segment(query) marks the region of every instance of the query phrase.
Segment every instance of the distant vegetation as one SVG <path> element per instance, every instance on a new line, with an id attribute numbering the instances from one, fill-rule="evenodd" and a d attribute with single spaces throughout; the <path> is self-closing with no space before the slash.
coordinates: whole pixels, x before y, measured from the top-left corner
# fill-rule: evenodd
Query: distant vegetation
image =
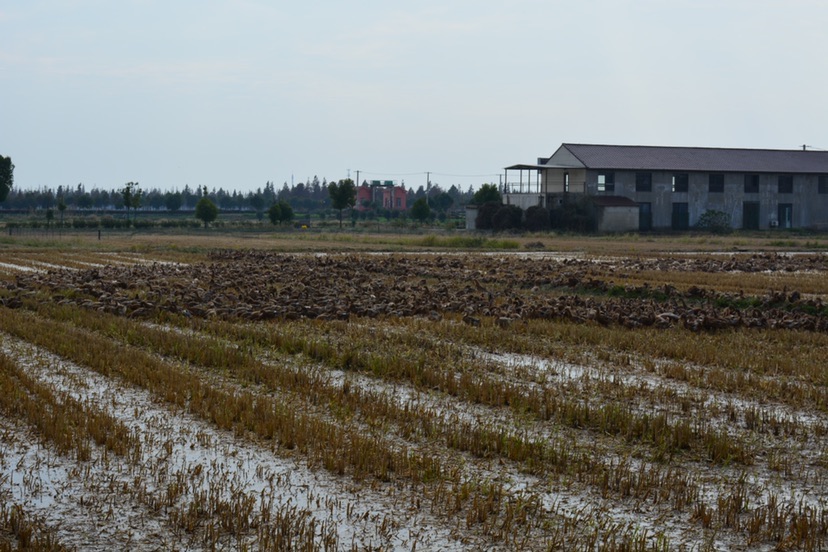
<path id="1" fill-rule="evenodd" d="M 307 182 L 300 182 L 292 186 L 285 183 L 278 190 L 273 182 L 266 182 L 264 186 L 244 193 L 222 188 L 207 190 L 198 186 L 185 185 L 182 189 L 164 190 L 153 188 L 140 190 L 136 181 L 109 190 L 97 187 L 89 188 L 81 183 L 74 187 L 45 187 L 35 190 L 27 190 L 9 187 L 8 196 L 2 205 L 3 210 L 32 211 L 53 209 L 63 204 L 68 211 L 124 211 L 128 208 L 145 212 L 163 212 L 194 211 L 199 200 L 205 196 L 223 212 L 235 211 L 255 213 L 260 220 L 266 217 L 271 206 L 283 202 L 295 212 L 319 215 L 335 209 L 331 201 L 328 181 L 315 177 Z M 453 185 L 445 191 L 438 185 L 432 185 L 427 192 L 423 186 L 408 189 L 407 203 L 412 206 L 418 199 L 428 197 L 428 202 L 435 219 L 440 220 L 453 211 L 462 210 L 472 199 L 474 192 L 470 186 L 465 192 Z M 354 215 L 357 219 L 396 218 L 401 214 L 370 203 L 367 208 Z M 131 201 L 136 198 L 134 194 L 125 196 L 124 192 L 128 187 L 130 192 L 141 191 L 137 199 L 139 208 Z"/>

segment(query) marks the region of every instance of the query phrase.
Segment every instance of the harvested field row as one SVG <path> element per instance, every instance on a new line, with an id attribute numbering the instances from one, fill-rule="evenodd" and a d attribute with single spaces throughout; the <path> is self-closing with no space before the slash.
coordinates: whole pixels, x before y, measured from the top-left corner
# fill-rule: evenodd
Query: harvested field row
<path id="1" fill-rule="evenodd" d="M 593 267 L 606 263 L 488 255 L 283 255 L 260 252 L 222 252 L 195 264 L 138 264 L 20 273 L 0 291 L 0 337 L 5 345 L 7 381 L 79 418 L 111 420 L 110 441 L 76 427 L 69 449 L 21 408 L 5 411 L 9 433 L 26 441 L 37 440 L 66 473 L 90 468 L 122 486 L 135 511 L 146 511 L 163 543 L 198 548 L 244 544 L 273 549 L 277 525 L 315 549 L 374 548 L 644 550 L 822 549 L 828 541 L 826 504 L 828 384 L 823 365 L 828 337 L 822 330 L 822 295 L 803 297 L 780 289 L 762 297 L 729 295 L 714 287 L 696 288 L 666 279 L 660 290 L 640 284 L 619 289 Z M 43 534 L 73 545 L 38 505 L 43 493 L 18 485 L 3 503 L 43 523 Z M 690 322 L 702 316 L 762 318 L 764 329 L 736 323 L 704 331 Z M 72 496 L 108 499 L 105 487 L 66 482 Z M 671 324 L 645 323 L 648 313 L 672 312 Z M 629 274 L 645 274 L 653 265 L 617 262 Z M 115 529 L 101 536 L 101 543 L 123 543 Z M 615 316 L 607 324 L 589 316 L 590 309 Z M 32 473 L 41 460 L 31 457 L 17 462 Z M 124 473 L 139 474 L 141 485 L 132 485 Z M 313 493 L 295 488 L 312 479 Z M 222 499 L 203 503 L 203 492 Z"/>

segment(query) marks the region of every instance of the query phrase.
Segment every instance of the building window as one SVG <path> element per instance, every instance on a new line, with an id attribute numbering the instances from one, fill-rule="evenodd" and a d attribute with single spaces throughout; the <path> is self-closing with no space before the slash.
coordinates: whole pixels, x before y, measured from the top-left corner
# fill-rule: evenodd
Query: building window
<path id="1" fill-rule="evenodd" d="M 678 174 L 674 174 L 672 178 L 672 192 L 688 192 L 689 182 L 689 177 L 687 173 L 680 173 Z"/>
<path id="2" fill-rule="evenodd" d="M 793 179 L 792 175 L 780 175 L 778 178 L 778 194 L 789 194 L 793 193 Z"/>
<path id="3" fill-rule="evenodd" d="M 570 190 L 570 176 L 568 172 L 567 172 L 565 173 L 564 174 L 564 192 L 569 192 Z"/>
<path id="4" fill-rule="evenodd" d="M 724 193 L 724 174 L 719 173 L 709 174 L 709 193 Z"/>
<path id="5" fill-rule="evenodd" d="M 828 194 L 828 175 L 819 175 L 818 180 L 818 194 Z"/>
<path id="6" fill-rule="evenodd" d="M 652 173 L 647 172 L 645 173 L 636 173 L 636 177 L 635 192 L 652 192 Z"/>
<path id="7" fill-rule="evenodd" d="M 759 193 L 759 174 L 745 174 L 744 179 L 744 193 Z"/>
<path id="8" fill-rule="evenodd" d="M 597 188 L 599 192 L 614 192 L 614 172 L 608 172 L 606 173 L 598 173 L 598 184 Z"/>

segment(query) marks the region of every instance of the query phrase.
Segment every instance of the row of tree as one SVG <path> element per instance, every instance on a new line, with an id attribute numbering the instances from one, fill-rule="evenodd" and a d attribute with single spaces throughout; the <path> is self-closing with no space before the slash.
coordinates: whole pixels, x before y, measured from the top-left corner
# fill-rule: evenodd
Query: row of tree
<path id="1" fill-rule="evenodd" d="M 0 199 L 5 199 L 3 207 L 17 210 L 60 209 L 61 205 L 74 210 L 152 210 L 165 211 L 194 210 L 201 197 L 207 197 L 222 211 L 252 211 L 264 215 L 270 206 L 281 201 L 289 204 L 294 210 L 311 214 L 338 208 L 333 204 L 330 188 L 331 184 L 338 186 L 339 182 L 325 182 L 324 189 L 315 177 L 311 182 L 289 186 L 286 182 L 278 192 L 272 182 L 266 182 L 264 186 L 248 192 L 228 191 L 222 188 L 210 190 L 201 187 L 191 188 L 188 184 L 181 190 L 140 189 L 138 182 L 128 182 L 124 187 L 107 190 L 95 187 L 89 189 L 82 183 L 74 187 L 59 186 L 55 188 L 45 187 L 33 190 L 14 189 L 10 182 L 6 187 L 0 180 Z M 432 209 L 443 212 L 453 209 L 461 209 L 471 201 L 474 193 L 471 187 L 464 192 L 454 185 L 445 191 L 436 184 L 427 190 L 423 187 L 408 190 L 408 204 L 412 204 L 418 199 L 427 197 Z M 383 211 L 382 206 L 370 204 L 361 207 L 376 211 Z M 129 193 L 124 193 L 126 187 L 130 188 Z"/>

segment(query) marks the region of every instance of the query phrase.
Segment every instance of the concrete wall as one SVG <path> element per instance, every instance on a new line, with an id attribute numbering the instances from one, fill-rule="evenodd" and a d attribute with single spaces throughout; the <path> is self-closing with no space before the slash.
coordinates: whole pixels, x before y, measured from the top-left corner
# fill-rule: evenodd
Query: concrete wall
<path id="1" fill-rule="evenodd" d="M 828 193 L 818 194 L 818 175 L 793 175 L 793 194 L 778 194 L 778 174 L 759 174 L 759 193 L 744 193 L 744 173 L 724 173 L 724 193 L 709 193 L 709 173 L 688 173 L 688 192 L 672 192 L 672 172 L 652 172 L 652 192 L 635 192 L 636 171 L 614 171 L 614 192 L 597 192 L 597 175 L 605 171 L 588 170 L 586 176 L 587 192 L 594 195 L 614 195 L 627 197 L 639 203 L 648 202 L 652 207 L 652 224 L 654 229 L 671 229 L 672 223 L 673 203 L 688 203 L 689 223 L 692 228 L 707 210 L 722 211 L 730 215 L 731 225 L 735 228 L 743 228 L 743 207 L 745 202 L 759 202 L 759 229 L 771 228 L 771 221 L 778 221 L 779 204 L 792 204 L 792 228 L 828 227 Z"/>
<path id="2" fill-rule="evenodd" d="M 586 193 L 587 189 L 587 170 L 579 168 L 573 168 L 571 169 L 547 169 L 542 171 L 541 176 L 541 191 L 546 194 L 557 194 L 565 192 L 565 180 L 567 173 L 569 176 L 569 192 L 574 193 Z"/>
<path id="3" fill-rule="evenodd" d="M 548 162 L 550 164 L 571 166 L 574 168 L 583 168 L 584 166 L 582 162 L 570 152 L 567 148 L 562 145 L 556 151 L 549 159 Z"/>
<path id="4" fill-rule="evenodd" d="M 478 205 L 467 205 L 465 209 L 465 222 L 466 224 L 465 228 L 468 230 L 476 230 L 476 220 L 478 213 Z"/>
<path id="5" fill-rule="evenodd" d="M 564 173 L 569 172 L 571 198 L 575 200 L 580 192 L 595 195 L 610 195 L 627 197 L 638 203 L 651 203 L 653 229 L 671 229 L 673 225 L 673 203 L 684 203 L 688 204 L 689 226 L 693 228 L 707 210 L 723 211 L 729 215 L 733 228 L 744 228 L 744 203 L 749 202 L 759 203 L 759 229 L 771 229 L 773 221 L 778 221 L 780 204 L 790 204 L 792 208 L 791 227 L 828 229 L 828 193 L 818 193 L 819 175 L 793 174 L 793 194 L 778 193 L 778 174 L 759 174 L 758 193 L 745 193 L 745 173 L 724 173 L 724 189 L 722 193 L 710 193 L 708 173 L 688 173 L 688 192 L 672 192 L 673 171 L 652 171 L 652 190 L 648 192 L 636 192 L 636 171 L 614 171 L 614 191 L 598 192 L 597 177 L 602 171 L 574 168 L 570 169 L 547 169 L 542 171 L 542 194 L 505 194 L 502 202 L 526 209 L 536 204 L 552 209 L 558 206 L 556 202 L 563 194 Z M 638 229 L 637 212 L 633 223 L 632 210 L 628 208 L 623 213 L 615 212 L 609 216 L 602 231 L 626 231 Z"/>
<path id="6" fill-rule="evenodd" d="M 502 200 L 503 204 L 510 205 L 515 205 L 524 210 L 532 206 L 543 205 L 543 197 L 538 194 L 513 194 L 503 194 Z"/>
<path id="7" fill-rule="evenodd" d="M 639 212 L 637 207 L 633 206 L 606 206 L 604 207 L 596 207 L 597 217 L 597 230 L 600 232 L 626 232 L 637 231 L 639 227 Z"/>

